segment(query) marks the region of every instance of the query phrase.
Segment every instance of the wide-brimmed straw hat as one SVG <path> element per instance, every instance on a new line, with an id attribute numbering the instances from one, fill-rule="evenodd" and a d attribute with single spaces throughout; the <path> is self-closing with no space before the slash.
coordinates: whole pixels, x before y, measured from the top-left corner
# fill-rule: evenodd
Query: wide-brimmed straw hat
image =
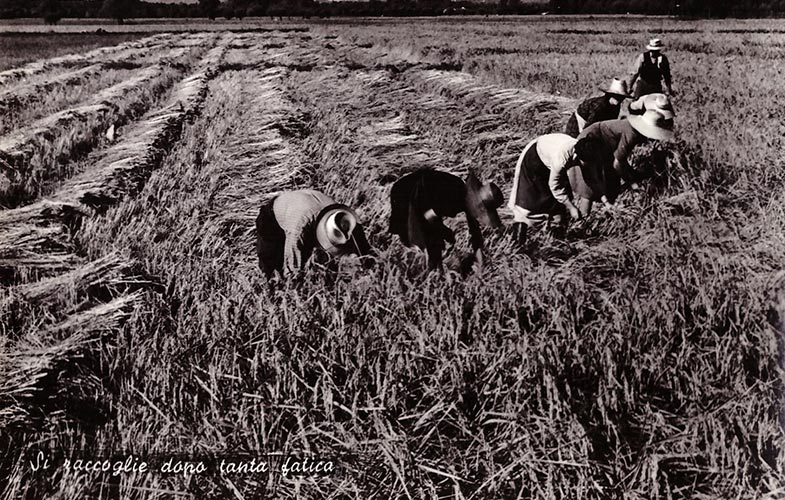
<path id="1" fill-rule="evenodd" d="M 489 183 L 483 184 L 474 172 L 470 171 L 466 183 L 466 204 L 467 214 L 477 220 L 480 224 L 496 228 L 501 226 L 501 221 L 498 214 L 497 209 L 503 205 L 504 201 L 503 195 L 499 187 L 493 183 Z"/>
<path id="2" fill-rule="evenodd" d="M 330 209 L 317 221 L 316 234 L 317 241 L 320 247 L 332 255 L 342 255 L 358 251 L 353 240 L 353 233 L 358 223 L 356 214 L 347 207 Z"/>
<path id="3" fill-rule="evenodd" d="M 659 51 L 665 48 L 664 43 L 658 38 L 654 38 L 649 41 L 649 43 L 646 47 L 647 50 L 652 51 Z"/>
<path id="4" fill-rule="evenodd" d="M 665 118 L 663 114 L 655 110 L 648 110 L 642 115 L 630 115 L 628 118 L 630 125 L 637 131 L 649 139 L 663 140 L 667 141 L 673 138 L 673 120 Z"/>
<path id="5" fill-rule="evenodd" d="M 653 94 L 642 97 L 645 109 L 647 110 L 653 110 L 658 112 L 663 115 L 666 120 L 670 120 L 674 118 L 675 114 L 670 98 L 666 95 L 661 93 Z"/>
<path id="6" fill-rule="evenodd" d="M 616 79 L 615 77 L 607 88 L 601 88 L 601 90 L 607 94 L 609 94 L 626 98 L 632 98 L 628 91 L 627 81 L 623 80 Z"/>

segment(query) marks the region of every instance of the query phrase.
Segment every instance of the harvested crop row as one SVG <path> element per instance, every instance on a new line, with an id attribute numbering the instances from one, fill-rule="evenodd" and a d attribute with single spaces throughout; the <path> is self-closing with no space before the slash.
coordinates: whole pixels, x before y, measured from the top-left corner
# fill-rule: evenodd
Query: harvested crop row
<path id="1" fill-rule="evenodd" d="M 158 64 L 163 66 L 170 65 L 177 67 L 199 56 L 203 49 L 171 48 L 167 50 L 159 50 L 145 56 L 138 61 L 122 60 L 97 63 L 86 67 L 49 77 L 41 78 L 26 84 L 13 87 L 0 93 L 0 135 L 15 129 L 20 129 L 32 121 L 85 101 L 111 85 L 135 76 L 136 69 L 142 60 L 149 65 Z"/>
<path id="2" fill-rule="evenodd" d="M 444 93 L 469 103 L 487 108 L 489 111 L 502 114 L 515 124 L 529 130 L 536 130 L 538 134 L 542 134 L 561 130 L 567 114 L 573 111 L 578 104 L 575 100 L 548 94 L 535 93 L 523 89 L 505 88 L 496 85 L 484 84 L 468 73 L 433 70 L 415 71 L 410 75 L 413 81 L 420 81 L 425 88 Z"/>
<path id="3" fill-rule="evenodd" d="M 321 37 L 317 37 L 319 41 L 299 39 L 291 35 L 285 36 L 274 36 L 258 34 L 251 34 L 236 42 L 227 55 L 224 66 L 228 69 L 259 69 L 279 66 L 301 71 L 309 71 L 314 68 L 334 64 L 337 60 L 337 54 L 330 51 L 320 50 L 314 50 L 314 46 L 322 42 Z"/>
<path id="4" fill-rule="evenodd" d="M 15 269 L 23 277 L 28 269 L 24 262 L 35 262 L 33 269 L 46 262 L 47 249 L 57 249 L 61 252 L 70 251 L 69 227 L 76 225 L 83 215 L 95 209 L 101 210 L 128 194 L 135 192 L 176 138 L 184 119 L 196 111 L 203 101 L 208 80 L 213 77 L 225 49 L 223 42 L 210 50 L 201 61 L 196 72 L 176 85 L 167 104 L 130 128 L 120 142 L 104 151 L 91 168 L 64 183 L 59 190 L 48 199 L 15 209 L 0 212 L 0 232 L 3 236 L 0 246 L 0 268 L 9 273 Z M 63 256 L 57 255 L 58 263 Z"/>
<path id="5" fill-rule="evenodd" d="M 123 322 L 135 308 L 143 296 L 140 291 L 118 297 L 109 302 L 75 312 L 63 322 L 24 337 L 12 346 L 4 347 L 0 354 L 0 431 L 10 432 L 16 429 L 23 429 L 28 432 L 47 419 L 47 413 L 56 407 L 64 405 L 64 401 L 58 399 L 52 387 L 53 379 L 58 378 L 59 391 L 67 392 L 65 387 L 78 387 L 80 383 L 88 382 L 81 377 L 79 372 L 86 354 L 96 349 L 95 345 L 112 333 L 118 331 Z"/>
<path id="6" fill-rule="evenodd" d="M 42 73 L 54 67 L 79 64 L 84 62 L 107 57 L 114 57 L 125 53 L 121 58 L 156 45 L 173 35 L 167 34 L 159 34 L 109 47 L 101 47 L 82 54 L 71 54 L 54 58 L 33 62 L 21 67 L 0 72 L 0 87 L 19 79 L 26 78 Z"/>
<path id="7" fill-rule="evenodd" d="M 27 105 L 43 97 L 43 93 L 50 92 L 54 89 L 78 84 L 84 80 L 93 76 L 103 69 L 102 64 L 94 64 L 89 66 L 61 74 L 44 81 L 7 90 L 0 92 L 0 109 L 4 114 L 17 107 Z"/>
<path id="8" fill-rule="evenodd" d="M 103 209 L 124 194 L 133 194 L 177 138 L 182 122 L 197 110 L 204 100 L 209 79 L 213 77 L 225 48 L 222 42 L 203 58 L 198 71 L 175 86 L 168 105 L 150 115 L 132 129 L 135 134 L 108 150 L 94 170 L 66 184 L 52 200 L 0 213 L 3 248 L 3 269 L 22 270 L 31 253 L 37 257 L 38 263 L 71 260 L 68 272 L 9 289 L 2 302 L 1 315 L 6 317 L 26 311 L 34 316 L 45 315 L 66 318 L 54 326 L 46 328 L 28 320 L 8 323 L 22 325 L 20 330 L 5 332 L 7 345 L 0 355 L 6 362 L 1 365 L 4 383 L 0 387 L 0 428 L 7 430 L 22 425 L 29 431 L 35 425 L 45 423 L 53 409 L 71 405 L 67 398 L 76 398 L 79 406 L 98 404 L 108 405 L 112 395 L 101 385 L 91 388 L 92 396 L 83 391 L 69 389 L 85 383 L 79 359 L 96 359 L 105 338 L 115 333 L 140 302 L 143 294 L 134 290 L 148 287 L 150 283 L 136 275 L 134 262 L 124 253 L 110 252 L 89 262 L 63 251 L 74 252 L 79 247 L 71 239 L 70 230 L 79 228 L 69 216 L 82 218 L 97 206 L 87 200 L 98 191 L 111 193 L 116 198 L 102 197 Z M 20 250 L 10 264 L 6 261 L 12 246 Z M 60 374 L 54 387 L 51 382 L 54 373 Z M 24 441 L 14 445 L 23 448 Z M 62 242 L 59 252 L 56 247 Z"/>
<path id="9" fill-rule="evenodd" d="M 120 125 L 142 114 L 182 73 L 182 69 L 159 65 L 155 65 L 136 72 L 134 77 L 102 91 L 90 102 L 81 106 L 61 111 L 40 120 L 30 126 L 0 138 L 0 203 L 6 206 L 15 206 L 35 198 L 45 192 L 48 183 L 55 182 L 70 175 L 68 164 L 73 158 L 93 148 L 103 137 L 104 132 L 112 125 Z"/>
<path id="10" fill-rule="evenodd" d="M 299 171 L 298 154 L 287 137 L 300 126 L 299 113 L 282 97 L 284 70 L 274 69 L 260 72 L 228 73 L 210 83 L 211 95 L 203 115 L 187 130 L 184 140 L 145 186 L 139 198 L 128 200 L 102 217 L 88 220 L 78 237 L 93 253 L 101 255 L 109 248 L 125 247 L 141 259 L 141 265 L 170 281 L 171 296 L 167 300 L 182 301 L 182 309 L 175 320 L 181 323 L 176 329 L 196 333 L 204 316 L 224 313 L 223 297 L 241 291 L 248 299 L 258 296 L 245 278 L 255 267 L 253 255 L 253 220 L 261 200 L 297 181 Z M 143 397 L 168 413 L 173 409 L 168 399 L 187 392 L 132 380 L 126 387 L 140 387 Z M 134 439 L 133 433 L 152 431 L 163 437 L 156 429 L 160 413 L 147 419 L 152 425 L 129 429 L 125 415 L 118 420 L 121 440 Z M 134 412 L 147 412 L 151 407 L 135 392 L 124 389 L 120 405 Z M 187 342 L 173 330 L 167 330 L 168 341 L 157 349 L 159 353 L 186 346 Z M 174 326 L 160 321 L 156 328 L 143 335 L 134 331 L 133 343 L 158 342 L 156 330 Z M 191 367 L 182 382 L 191 393 L 195 377 L 202 376 Z M 150 475 L 145 486 L 156 487 L 168 479 Z M 163 451 L 167 443 L 156 438 L 159 444 L 149 441 L 152 452 Z M 141 306 L 144 311 L 161 306 L 155 297 L 150 296 L 149 304 Z M 136 364 L 155 351 L 140 347 Z M 231 322 L 221 325 L 210 322 L 209 327 L 231 329 Z M 142 244 L 149 237 L 158 241 L 155 246 Z M 150 314 L 138 314 L 139 322 L 150 318 Z M 112 439 L 112 424 L 104 437 Z M 204 262 L 210 262 L 214 269 L 203 269 Z M 87 488 L 99 488 L 98 483 L 82 485 Z M 259 406 L 246 400 L 243 405 L 250 403 L 258 412 Z M 229 414 L 225 422 L 239 418 Z M 51 296 L 36 290 L 36 296 Z M 185 423 L 177 418 L 177 429 Z M 213 137 L 214 141 L 205 141 L 203 137 Z M 170 366 L 179 370 L 179 362 Z M 185 226 L 182 219 L 191 219 Z M 235 126 L 239 120 L 244 127 Z"/>

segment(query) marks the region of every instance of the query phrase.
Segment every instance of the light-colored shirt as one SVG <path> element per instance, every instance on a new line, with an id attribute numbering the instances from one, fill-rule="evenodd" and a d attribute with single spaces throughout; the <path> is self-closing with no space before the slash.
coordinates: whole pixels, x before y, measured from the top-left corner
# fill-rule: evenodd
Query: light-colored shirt
<path id="1" fill-rule="evenodd" d="M 554 133 L 541 136 L 528 143 L 520 156 L 516 168 L 512 191 L 508 205 L 510 209 L 515 209 L 518 186 L 523 160 L 530 147 L 534 146 L 540 159 L 549 170 L 549 188 L 553 196 L 559 203 L 564 204 L 569 201 L 571 192 L 567 170 L 574 165 L 572 160 L 574 147 L 578 140 L 564 133 Z"/>
<path id="2" fill-rule="evenodd" d="M 285 234 L 284 265 L 285 272 L 293 272 L 301 268 L 311 255 L 317 243 L 315 233 L 315 224 L 319 215 L 325 207 L 336 204 L 332 198 L 318 191 L 312 190 L 299 190 L 285 192 L 277 196 L 273 203 L 273 212 L 278 223 Z"/>

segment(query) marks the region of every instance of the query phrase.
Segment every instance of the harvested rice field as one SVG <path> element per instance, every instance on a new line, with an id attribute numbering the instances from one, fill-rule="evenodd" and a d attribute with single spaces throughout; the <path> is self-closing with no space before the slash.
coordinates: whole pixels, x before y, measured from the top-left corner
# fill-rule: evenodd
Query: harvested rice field
<path id="1" fill-rule="evenodd" d="M 341 20 L 263 24 L 254 29 L 152 30 L 157 33 L 21 64 L 0 72 L 0 492 L 5 499 L 145 498 L 374 498 L 777 499 L 785 497 L 783 378 L 785 339 L 785 86 L 785 23 L 778 21 L 683 21 L 661 18 L 559 18 L 537 17 Z M 630 162 L 652 178 L 559 237 L 538 231 L 521 250 L 506 232 L 487 232 L 485 266 L 465 276 L 457 270 L 470 247 L 463 217 L 447 221 L 458 237 L 442 272 L 426 272 L 425 255 L 388 234 L 391 183 L 413 170 L 426 166 L 465 176 L 472 168 L 510 194 L 517 158 L 531 138 L 561 129 L 579 102 L 615 76 L 627 76 L 636 54 L 652 36 L 664 39 L 674 75 L 676 140 L 637 147 Z M 261 205 L 286 189 L 315 188 L 355 208 L 377 256 L 314 262 L 298 275 L 267 279 L 257 266 L 255 221 Z M 267 459 L 271 470 L 226 468 L 225 464 Z M 337 472 L 295 467 L 304 460 L 335 464 Z M 499 212 L 506 226 L 513 220 L 506 206 Z"/>

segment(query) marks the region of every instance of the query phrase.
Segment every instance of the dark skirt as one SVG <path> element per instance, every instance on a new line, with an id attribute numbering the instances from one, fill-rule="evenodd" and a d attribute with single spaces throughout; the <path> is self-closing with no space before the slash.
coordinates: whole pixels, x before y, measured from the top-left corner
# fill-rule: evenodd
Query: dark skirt
<path id="1" fill-rule="evenodd" d="M 282 272 L 284 261 L 284 253 L 286 236 L 284 231 L 281 227 L 276 218 L 273 210 L 274 198 L 263 205 L 256 220 L 257 253 L 260 269 L 269 277 L 277 270 Z"/>
<path id="2" fill-rule="evenodd" d="M 575 196 L 590 200 L 596 202 L 600 202 L 604 194 L 612 204 L 618 196 L 621 190 L 621 179 L 611 166 L 604 164 L 586 165 L 569 169 L 568 172 L 571 188 Z"/>
<path id="3" fill-rule="evenodd" d="M 538 154 L 535 141 L 528 149 L 523 158 L 516 191 L 516 205 L 535 213 L 552 213 L 559 209 L 560 204 L 552 195 L 549 185 L 550 169 L 543 163 Z"/>

